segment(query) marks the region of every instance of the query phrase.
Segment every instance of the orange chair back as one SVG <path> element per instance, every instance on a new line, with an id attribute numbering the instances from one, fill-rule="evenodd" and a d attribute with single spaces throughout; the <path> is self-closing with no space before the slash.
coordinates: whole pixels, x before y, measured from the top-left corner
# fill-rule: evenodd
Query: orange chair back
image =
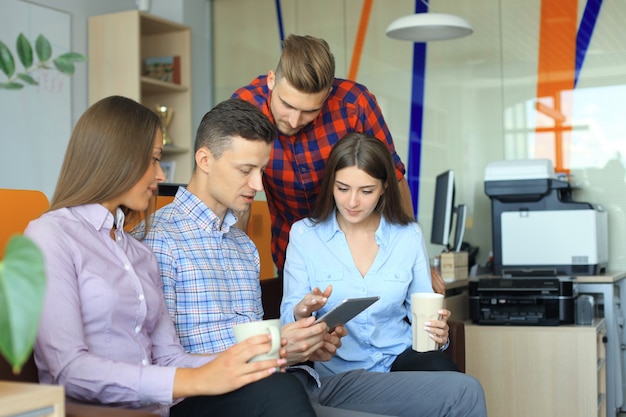
<path id="1" fill-rule="evenodd" d="M 159 195 L 158 197 L 157 195 L 156 206 L 156 210 L 157 210 L 168 204 L 169 204 L 174 201 L 174 196 L 165 196 Z"/>
<path id="2" fill-rule="evenodd" d="M 49 208 L 49 202 L 46 196 L 41 191 L 33 190 L 26 190 L 4 189 L 0 188 L 0 214 L 1 218 L 0 225 L 0 257 L 3 256 L 6 244 L 12 235 L 22 233 L 30 221 L 40 216 Z M 271 253 L 271 221 L 266 201 L 254 201 L 250 217 L 247 233 L 257 247 L 261 258 L 261 265 L 260 278 L 265 279 L 275 277 L 275 271 Z M 173 201 L 174 196 L 157 196 L 157 209 Z M 133 225 L 124 225 L 130 227 Z"/>
<path id="3" fill-rule="evenodd" d="M 271 219 L 266 201 L 257 200 L 253 202 L 247 230 L 247 234 L 257 247 L 260 257 L 260 279 L 272 278 L 276 276 L 271 250 Z"/>
<path id="4" fill-rule="evenodd" d="M 49 207 L 49 202 L 45 194 L 40 191 L 34 190 L 27 190 L 5 189 L 0 188 L 0 227 L 0 257 L 3 257 L 6 245 L 10 237 L 15 234 L 21 234 L 31 220 L 35 219 L 45 212 Z"/>

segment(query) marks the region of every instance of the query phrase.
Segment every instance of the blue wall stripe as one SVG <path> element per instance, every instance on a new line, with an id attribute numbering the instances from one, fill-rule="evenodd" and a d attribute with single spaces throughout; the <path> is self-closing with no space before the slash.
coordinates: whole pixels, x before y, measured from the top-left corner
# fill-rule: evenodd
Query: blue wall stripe
<path id="1" fill-rule="evenodd" d="M 576 44 L 576 61 L 574 86 L 576 86 L 578 81 L 579 75 L 583 65 L 593 32 L 595 28 L 602 4 L 603 0 L 588 0 L 582 17 L 577 35 Z"/>
<path id="2" fill-rule="evenodd" d="M 426 58 L 426 43 L 414 43 L 413 54 L 412 89 L 411 90 L 411 110 L 407 170 L 407 180 L 411 194 L 416 219 L 419 212 L 419 193 L 423 120 L 425 80 Z M 428 7 L 420 0 L 416 0 L 415 13 L 424 13 L 428 11 Z"/>
<path id="3" fill-rule="evenodd" d="M 282 51 L 283 42 L 285 38 L 284 33 L 283 17 L 282 15 L 281 4 L 280 0 L 275 0 L 275 4 L 277 17 L 277 21 L 278 25 L 280 42 L 280 48 Z"/>

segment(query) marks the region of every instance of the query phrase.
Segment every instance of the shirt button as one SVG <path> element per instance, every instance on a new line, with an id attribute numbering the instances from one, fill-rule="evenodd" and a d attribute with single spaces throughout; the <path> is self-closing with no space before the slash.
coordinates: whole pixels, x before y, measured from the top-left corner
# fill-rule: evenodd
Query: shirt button
<path id="1" fill-rule="evenodd" d="M 140 301 L 143 301 L 145 297 L 144 296 L 143 294 L 140 294 L 138 298 Z"/>
<path id="2" fill-rule="evenodd" d="M 302 171 L 303 173 L 308 171 L 308 168 L 305 166 L 301 166 L 300 169 L 301 173 Z"/>
<path id="3" fill-rule="evenodd" d="M 121 236 L 117 236 L 116 239 L 117 241 L 121 241 L 122 240 Z"/>
<path id="4" fill-rule="evenodd" d="M 126 271 L 130 270 L 130 265 L 126 264 L 127 265 L 124 265 L 125 270 L 128 270 Z"/>
<path id="5" fill-rule="evenodd" d="M 148 366 L 148 364 L 149 364 L 147 359 L 144 359 L 143 358 L 142 363 L 144 366 Z"/>
<path id="6" fill-rule="evenodd" d="M 138 333 L 141 331 L 141 326 L 136 326 L 135 328 L 135 332 Z"/>

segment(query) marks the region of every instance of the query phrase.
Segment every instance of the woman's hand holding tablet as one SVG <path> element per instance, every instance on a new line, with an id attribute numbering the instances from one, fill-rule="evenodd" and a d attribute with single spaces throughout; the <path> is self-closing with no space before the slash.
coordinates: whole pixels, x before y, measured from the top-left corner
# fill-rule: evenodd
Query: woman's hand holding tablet
<path id="1" fill-rule="evenodd" d="M 339 325 L 345 325 L 350 320 L 360 313 L 379 299 L 379 296 L 374 296 L 370 297 L 366 297 L 346 299 L 326 313 L 317 319 L 315 323 L 326 322 L 331 332 Z"/>

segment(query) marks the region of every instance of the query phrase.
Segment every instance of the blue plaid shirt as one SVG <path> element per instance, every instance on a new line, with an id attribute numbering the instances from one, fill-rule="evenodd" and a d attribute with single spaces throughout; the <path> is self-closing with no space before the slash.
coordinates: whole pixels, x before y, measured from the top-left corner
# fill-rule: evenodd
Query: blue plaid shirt
<path id="1" fill-rule="evenodd" d="M 232 225 L 238 220 L 232 212 L 228 211 L 223 223 L 204 203 L 184 187 L 180 187 L 173 202 L 159 210 L 155 215 L 151 230 L 143 241 L 153 249 L 160 268 L 167 307 L 174 322 L 182 345 L 186 351 L 196 353 L 215 353 L 225 350 L 235 343 L 232 326 L 239 323 L 261 320 L 263 315 L 259 278 L 260 260 L 256 247 L 246 234 Z"/>

